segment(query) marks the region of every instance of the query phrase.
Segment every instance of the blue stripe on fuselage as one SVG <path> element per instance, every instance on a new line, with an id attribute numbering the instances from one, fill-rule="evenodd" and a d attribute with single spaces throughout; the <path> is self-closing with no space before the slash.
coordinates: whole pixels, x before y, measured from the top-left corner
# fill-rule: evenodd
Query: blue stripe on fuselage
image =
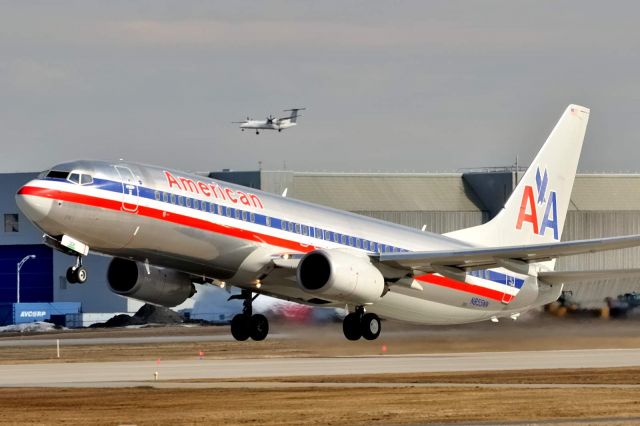
<path id="1" fill-rule="evenodd" d="M 241 209 L 196 198 L 192 198 L 166 191 L 159 190 L 137 185 L 139 197 L 174 206 L 176 205 L 208 213 L 244 221 L 244 214 L 253 215 L 252 223 L 294 234 L 313 238 L 323 241 L 327 241 L 371 252 L 379 252 L 379 250 L 372 250 L 362 247 L 365 242 L 367 247 L 383 247 L 391 249 L 385 252 L 397 251 L 409 252 L 409 250 L 372 241 L 316 227 L 304 225 L 308 230 L 308 234 L 296 233 L 296 226 L 302 227 L 302 224 Z M 469 271 L 470 275 L 499 284 L 506 285 L 520 289 L 524 284 L 524 280 L 519 278 L 489 269 Z M 93 184 L 80 185 L 61 178 L 42 178 L 42 180 L 49 180 L 66 183 L 70 185 L 85 186 L 120 194 L 124 191 L 122 182 L 98 178 L 93 178 Z M 185 204 L 176 204 L 164 201 L 163 193 L 171 194 L 190 200 L 190 207 Z M 351 245 L 351 240 L 362 241 L 361 246 Z M 203 211 L 201 203 L 208 203 Z M 333 238 L 328 239 L 325 237 L 328 232 Z M 342 237 L 346 237 L 346 243 L 342 243 Z M 160 199 L 156 199 L 156 193 L 160 194 Z"/>

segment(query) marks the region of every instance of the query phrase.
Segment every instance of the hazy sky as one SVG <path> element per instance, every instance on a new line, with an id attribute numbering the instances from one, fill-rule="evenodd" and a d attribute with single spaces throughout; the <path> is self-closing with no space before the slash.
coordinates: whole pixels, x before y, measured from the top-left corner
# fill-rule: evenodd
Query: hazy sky
<path id="1" fill-rule="evenodd" d="M 316 170 L 355 171 L 454 171 L 462 168 L 511 164 L 518 154 L 522 163 L 529 162 L 568 103 L 582 103 L 592 110 L 580 167 L 581 171 L 640 171 L 640 5 L 632 1 L 514 1 L 261 1 L 82 1 L 0 1 L 0 138 L 3 149 L 0 171 L 39 170 L 55 163 L 77 158 L 124 159 L 160 164 L 188 170 L 255 169 L 260 160 L 266 169 Z M 243 133 L 231 121 L 279 114 L 288 107 L 308 107 L 298 127 L 283 132 Z"/>

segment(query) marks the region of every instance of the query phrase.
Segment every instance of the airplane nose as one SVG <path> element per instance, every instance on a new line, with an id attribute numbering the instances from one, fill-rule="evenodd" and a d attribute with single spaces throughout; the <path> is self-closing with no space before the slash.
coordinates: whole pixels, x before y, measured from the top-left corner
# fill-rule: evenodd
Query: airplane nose
<path id="1" fill-rule="evenodd" d="M 16 199 L 16 203 L 21 212 L 32 222 L 37 223 L 49 215 L 55 200 L 37 195 L 37 189 L 31 182 L 20 188 L 15 197 Z"/>

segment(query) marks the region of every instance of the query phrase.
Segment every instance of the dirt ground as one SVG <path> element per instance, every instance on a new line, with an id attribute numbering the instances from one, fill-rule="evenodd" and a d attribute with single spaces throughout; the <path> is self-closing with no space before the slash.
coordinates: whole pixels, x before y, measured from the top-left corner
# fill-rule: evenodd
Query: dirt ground
<path id="1" fill-rule="evenodd" d="M 344 388 L 244 389 L 170 389 L 137 388 L 115 389 L 0 389 L 0 424 L 130 424 L 145 425 L 168 424 L 214 424 L 237 425 L 259 424 L 274 425 L 321 424 L 363 424 L 480 423 L 512 422 L 569 421 L 608 424 L 619 421 L 629 424 L 640 424 L 640 390 L 620 388 L 521 389 L 453 387 Z"/>
<path id="2" fill-rule="evenodd" d="M 494 424 L 504 422 L 556 424 L 640 424 L 640 368 L 611 369 L 577 369 L 485 372 L 393 374 L 321 377 L 291 377 L 233 380 L 235 387 L 218 389 L 216 380 L 180 380 L 183 388 L 161 389 L 146 386 L 131 388 L 0 388 L 0 424 L 84 424 L 221 424 L 238 425 L 261 424 L 411 424 L 434 423 Z M 578 321 L 547 319 L 533 322 L 488 324 L 448 327 L 415 327 L 384 322 L 382 337 L 377 341 L 348 342 L 342 336 L 339 323 L 320 326 L 295 326 L 273 323 L 274 334 L 263 342 L 218 341 L 80 345 L 72 342 L 78 338 L 226 335 L 229 327 L 162 327 L 143 329 L 65 331 L 38 335 L 0 336 L 0 342 L 7 339 L 62 339 L 62 359 L 55 359 L 55 347 L 16 346 L 0 347 L 0 363 L 117 361 L 196 358 L 202 350 L 207 358 L 253 358 L 279 356 L 321 356 L 526 350 L 640 347 L 640 321 Z M 290 387 L 277 386 L 286 381 Z"/>

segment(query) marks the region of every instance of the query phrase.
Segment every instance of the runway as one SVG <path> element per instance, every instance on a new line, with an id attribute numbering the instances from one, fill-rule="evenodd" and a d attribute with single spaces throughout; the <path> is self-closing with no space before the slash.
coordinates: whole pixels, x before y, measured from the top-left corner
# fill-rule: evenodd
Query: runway
<path id="1" fill-rule="evenodd" d="M 494 352 L 338 357 L 289 357 L 242 359 L 230 359 L 226 358 L 212 359 L 138 361 L 128 362 L 55 363 L 0 365 L 0 387 L 111 387 L 149 384 L 157 371 L 160 381 L 173 380 L 207 379 L 222 380 L 249 378 L 269 378 L 288 376 L 327 376 L 364 374 L 518 370 L 566 368 L 600 368 L 640 366 L 640 349 L 595 349 L 585 350 Z"/>

